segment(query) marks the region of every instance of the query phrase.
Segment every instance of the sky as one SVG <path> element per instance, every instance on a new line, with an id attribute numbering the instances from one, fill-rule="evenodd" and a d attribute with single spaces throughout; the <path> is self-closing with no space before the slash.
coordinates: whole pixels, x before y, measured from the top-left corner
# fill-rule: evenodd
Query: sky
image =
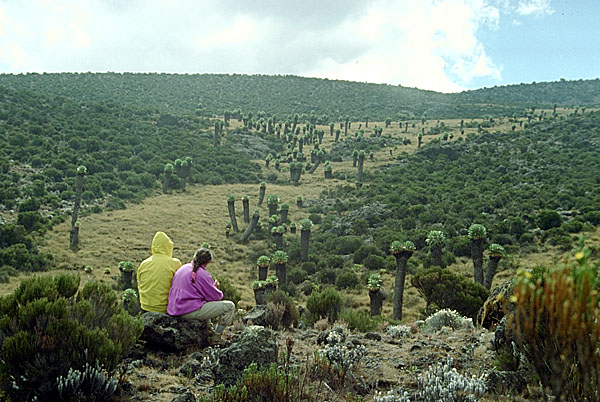
<path id="1" fill-rule="evenodd" d="M 203 0 L 0 0 L 0 73 L 53 72 L 107 72 L 227 73 L 295 75 L 397 85 L 444 92 L 453 92 L 492 86 L 569 79 L 592 79 L 600 76 L 600 0 Z"/>

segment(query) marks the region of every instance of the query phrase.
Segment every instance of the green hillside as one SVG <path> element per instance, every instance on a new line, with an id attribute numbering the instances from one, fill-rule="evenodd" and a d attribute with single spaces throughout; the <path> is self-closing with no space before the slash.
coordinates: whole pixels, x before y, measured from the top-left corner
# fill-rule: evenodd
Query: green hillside
<path id="1" fill-rule="evenodd" d="M 258 113 L 262 112 L 283 119 L 294 113 L 310 115 L 315 114 L 321 123 L 336 121 L 341 116 L 348 116 L 354 121 L 369 119 L 382 121 L 388 118 L 395 120 L 425 116 L 429 118 L 473 118 L 487 116 L 505 116 L 520 115 L 525 107 L 551 107 L 555 104 L 562 106 L 599 106 L 600 81 L 570 81 L 503 87 L 452 94 L 444 94 L 399 86 L 288 76 L 208 74 L 185 74 L 81 73 L 35 74 L 21 75 L 0 75 L 0 85 L 17 90 L 27 90 L 50 97 L 61 96 L 77 102 L 90 102 L 108 104 L 125 104 L 178 114 L 220 115 L 226 110 Z"/>

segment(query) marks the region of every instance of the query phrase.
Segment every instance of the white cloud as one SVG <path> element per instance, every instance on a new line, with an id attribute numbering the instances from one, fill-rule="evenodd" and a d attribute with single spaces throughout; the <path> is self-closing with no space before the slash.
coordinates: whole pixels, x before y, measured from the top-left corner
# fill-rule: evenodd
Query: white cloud
<path id="1" fill-rule="evenodd" d="M 501 69 L 489 56 L 479 37 L 480 29 L 497 29 L 504 0 L 385 0 L 368 1 L 356 0 L 317 1 L 257 0 L 252 2 L 195 0 L 156 0 L 138 1 L 94 0 L 66 3 L 44 0 L 0 1 L 0 72 L 45 71 L 139 71 L 289 74 L 404 85 L 441 91 L 457 91 L 467 88 L 477 78 L 500 79 Z M 531 0 L 526 3 L 543 10 L 544 0 Z"/>
<path id="2" fill-rule="evenodd" d="M 519 0 L 516 10 L 517 14 L 525 16 L 531 16 L 529 15 L 540 16 L 552 15 L 554 11 L 550 4 L 550 0 Z"/>

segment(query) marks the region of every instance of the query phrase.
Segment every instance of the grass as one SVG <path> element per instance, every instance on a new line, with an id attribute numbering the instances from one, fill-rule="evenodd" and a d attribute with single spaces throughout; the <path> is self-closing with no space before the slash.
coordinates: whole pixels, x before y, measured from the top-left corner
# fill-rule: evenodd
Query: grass
<path id="1" fill-rule="evenodd" d="M 241 232 L 247 226 L 243 221 L 241 196 L 248 193 L 251 211 L 257 206 L 259 183 L 249 185 L 245 184 L 194 186 L 188 185 L 188 191 L 166 195 L 157 192 L 140 204 L 128 205 L 127 209 L 93 214 L 80 218 L 80 250 L 74 254 L 69 248 L 69 220 L 53 228 L 46 236 L 44 250 L 52 253 L 61 269 L 43 275 L 76 270 L 81 271 L 82 285 L 93 279 L 115 284 L 119 276 L 118 263 L 122 260 L 132 261 L 136 267 L 151 254 L 151 241 L 156 231 L 165 231 L 174 242 L 174 255 L 185 263 L 191 260 L 194 252 L 202 242 L 209 242 L 214 250 L 215 262 L 208 267 L 213 276 L 227 277 L 243 296 L 239 307 L 250 308 L 255 304 L 250 284 L 256 277 L 255 261 L 250 260 L 253 250 L 268 247 L 267 241 L 252 241 L 243 246 L 225 237 L 225 226 L 229 221 L 227 206 L 227 194 L 236 195 L 236 214 Z M 267 194 L 277 194 L 281 201 L 290 203 L 289 219 L 297 221 L 308 216 L 308 210 L 296 208 L 296 195 L 302 195 L 306 202 L 317 198 L 325 189 L 354 182 L 334 179 L 325 181 L 321 165 L 313 175 L 303 173 L 300 186 L 267 184 Z M 376 152 L 374 161 L 365 160 L 365 170 L 376 169 L 390 162 L 400 151 L 415 152 L 417 148 L 417 136 L 423 126 L 418 122 L 415 128 L 409 127 L 407 134 L 396 125 L 383 130 L 385 135 L 411 138 L 411 145 L 398 147 L 390 158 L 389 148 Z M 419 318 L 425 304 L 407 278 L 404 299 L 404 321 L 408 322 Z M 565 253 L 549 248 L 547 252 L 518 257 L 518 264 L 522 267 L 560 262 Z M 364 288 L 359 291 L 347 292 L 349 306 L 353 308 L 369 309 L 368 291 Z M 391 294 L 393 287 L 393 275 L 388 272 L 381 277 L 390 297 L 383 306 L 383 315 L 390 318 L 392 314 Z M 340 162 L 332 162 L 334 172 L 344 172 L 353 181 L 356 171 L 350 159 Z M 457 263 L 448 268 L 468 276 L 472 276 L 472 263 L 470 259 L 458 258 Z M 0 295 L 12 292 L 26 275 L 22 274 L 7 284 L 0 284 Z M 277 172 L 272 165 L 267 169 L 262 161 L 258 161 L 265 174 L 276 174 L 280 179 L 289 180 L 289 172 Z M 459 131 L 460 119 L 440 120 L 453 130 L 455 140 L 461 137 Z M 330 150 L 333 141 L 328 126 L 318 126 L 326 131 L 322 147 Z M 506 120 L 489 130 L 510 132 L 512 124 Z M 498 283 L 514 275 L 513 271 L 501 271 L 493 283 Z M 384 127 L 383 122 L 370 122 L 364 136 L 370 136 L 375 126 Z M 268 209 L 266 200 L 260 208 L 262 222 L 268 219 Z M 596 231 L 589 237 L 594 244 L 600 243 L 600 232 Z M 83 274 L 83 268 L 86 264 L 94 267 L 92 274 Z M 425 131 L 438 123 L 434 120 L 425 122 Z M 440 135 L 424 136 L 424 143 L 429 142 Z M 349 133 L 354 133 L 359 125 L 354 122 Z M 111 267 L 111 275 L 104 274 L 104 267 Z M 474 129 L 465 129 L 465 134 L 478 131 Z M 295 237 L 299 242 L 299 235 L 286 234 Z"/>

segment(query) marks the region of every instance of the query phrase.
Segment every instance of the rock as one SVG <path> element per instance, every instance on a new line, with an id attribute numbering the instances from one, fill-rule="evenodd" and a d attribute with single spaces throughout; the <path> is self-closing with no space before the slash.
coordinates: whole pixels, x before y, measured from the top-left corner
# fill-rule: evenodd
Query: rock
<path id="1" fill-rule="evenodd" d="M 252 363 L 257 363 L 259 367 L 267 367 L 273 362 L 277 362 L 278 352 L 278 347 L 275 333 L 271 330 L 261 326 L 253 325 L 245 328 L 237 340 L 228 347 L 218 351 L 218 357 L 219 361 L 213 370 L 215 378 L 215 384 L 233 385 L 242 375 L 243 370 Z"/>
<path id="2" fill-rule="evenodd" d="M 172 402 L 196 402 L 196 399 L 193 393 L 189 391 L 187 391 L 187 392 L 181 395 L 179 395 L 173 399 L 172 398 Z"/>
<path id="3" fill-rule="evenodd" d="M 370 340 L 379 341 L 382 339 L 381 335 L 377 333 L 371 332 L 365 334 L 365 338 Z"/>
<path id="4" fill-rule="evenodd" d="M 256 306 L 242 318 L 242 323 L 246 324 L 250 322 L 255 325 L 266 326 L 265 316 L 266 308 L 266 304 L 260 304 Z"/>
<path id="5" fill-rule="evenodd" d="M 171 351 L 182 351 L 190 347 L 198 347 L 203 348 L 208 346 L 209 329 L 206 321 L 194 320 L 188 320 L 183 318 L 173 317 L 166 314 L 152 312 L 148 312 L 141 315 L 144 328 L 141 339 L 147 342 L 150 346 Z"/>
<path id="6" fill-rule="evenodd" d="M 516 303 L 509 301 L 513 295 L 513 284 L 512 280 L 507 280 L 492 290 L 489 297 L 484 303 L 478 314 L 477 323 L 487 329 L 494 329 L 505 315 L 509 314 L 515 311 L 516 307 Z"/>
<path id="7" fill-rule="evenodd" d="M 179 371 L 180 374 L 188 378 L 194 378 L 202 369 L 202 365 L 201 361 L 194 359 L 187 359 L 180 368 Z"/>

